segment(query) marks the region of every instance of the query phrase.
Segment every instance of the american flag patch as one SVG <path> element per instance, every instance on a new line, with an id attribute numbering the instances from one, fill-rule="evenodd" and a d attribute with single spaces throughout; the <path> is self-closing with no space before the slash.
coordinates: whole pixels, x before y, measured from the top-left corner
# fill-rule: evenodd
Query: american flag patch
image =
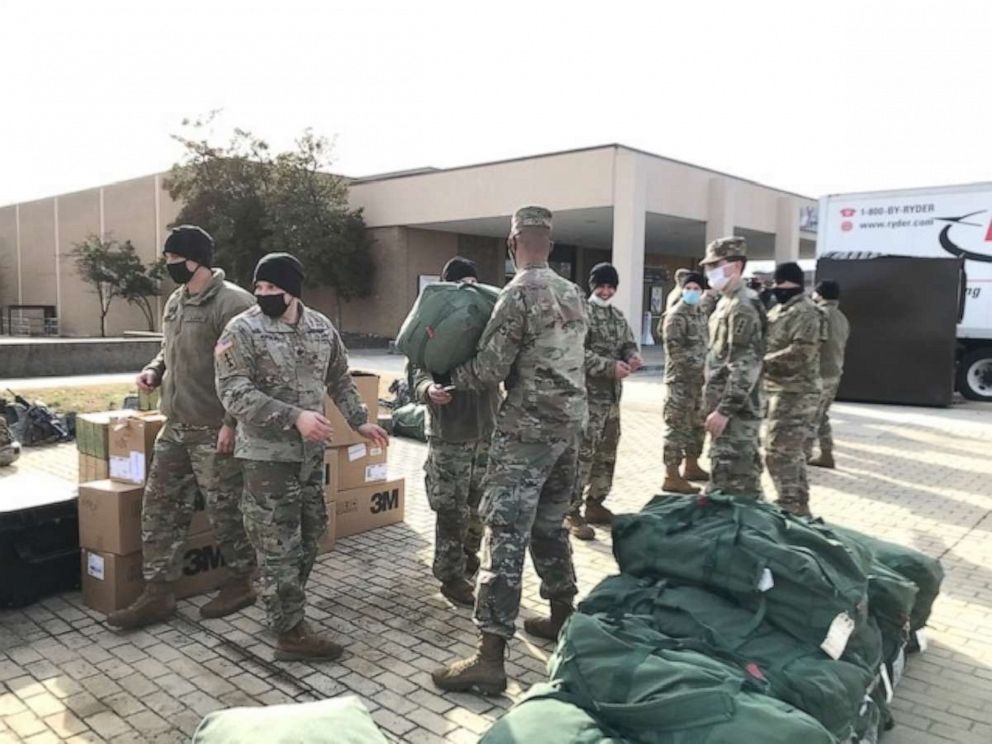
<path id="1" fill-rule="evenodd" d="M 227 351 L 232 348 L 233 348 L 234 344 L 233 340 L 229 339 L 220 339 L 216 344 L 214 350 L 215 356 L 219 356 Z"/>

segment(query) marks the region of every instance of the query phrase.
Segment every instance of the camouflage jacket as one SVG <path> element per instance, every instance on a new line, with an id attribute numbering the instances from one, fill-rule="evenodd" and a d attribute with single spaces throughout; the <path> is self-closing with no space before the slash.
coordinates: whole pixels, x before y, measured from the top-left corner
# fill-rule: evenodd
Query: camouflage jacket
<path id="1" fill-rule="evenodd" d="M 235 456 L 244 459 L 283 462 L 298 462 L 309 458 L 312 449 L 323 449 L 324 444 L 304 442 L 294 423 L 303 411 L 322 412 L 325 391 L 330 395 L 349 424 L 356 429 L 367 422 L 367 411 L 349 374 L 347 352 L 336 329 L 326 316 L 301 304 L 299 321 L 294 325 L 268 317 L 256 306 L 236 317 L 228 324 L 215 349 L 216 383 L 218 394 L 225 407 L 238 421 Z"/>
<path id="2" fill-rule="evenodd" d="M 842 376 L 844 363 L 846 345 L 849 337 L 850 327 L 847 318 L 839 308 L 839 300 L 822 300 L 818 306 L 826 313 L 826 338 L 820 346 L 820 372 L 822 380 L 836 380 Z"/>
<path id="3" fill-rule="evenodd" d="M 693 306 L 681 302 L 665 314 L 663 324 L 663 331 L 665 358 L 665 368 L 664 381 L 668 383 L 687 382 L 702 385 L 706 362 L 708 339 L 708 317 L 699 305 Z"/>
<path id="4" fill-rule="evenodd" d="M 588 327 L 585 342 L 585 354 L 586 386 L 589 402 L 620 402 L 622 382 L 614 377 L 615 365 L 617 361 L 626 361 L 637 352 L 637 345 L 631 328 L 621 311 L 612 305 L 602 306 L 587 301 L 586 308 Z"/>
<path id="5" fill-rule="evenodd" d="M 754 292 L 742 284 L 738 288 L 723 296 L 709 320 L 709 345 L 706 363 L 706 379 L 704 393 L 707 411 L 718 411 L 727 417 L 740 416 L 759 419 L 763 413 L 763 397 L 760 382 L 765 345 L 766 319 L 764 307 Z"/>
<path id="6" fill-rule="evenodd" d="M 764 378 L 766 392 L 816 392 L 821 389 L 820 374 L 820 345 L 825 335 L 826 323 L 824 314 L 806 294 L 802 293 L 789 299 L 786 303 L 775 305 L 768 313 L 767 349 L 764 359 Z"/>
<path id="7" fill-rule="evenodd" d="M 586 301 L 576 286 L 556 273 L 544 263 L 526 265 L 503 289 L 479 343 L 476 357 L 451 371 L 451 379 L 456 388 L 479 389 L 505 380 L 507 395 L 500 407 L 497 422 L 498 429 L 529 441 L 544 441 L 550 436 L 566 436 L 583 429 L 587 418 L 584 347 L 587 328 L 585 313 Z"/>
<path id="8" fill-rule="evenodd" d="M 447 442 L 466 442 L 489 438 L 493 431 L 500 400 L 499 384 L 493 384 L 479 390 L 457 390 L 451 392 L 452 398 L 451 403 L 441 406 L 431 403 L 427 393 L 434 380 L 430 374 L 418 368 L 414 368 L 414 395 L 416 400 L 426 404 L 428 413 L 425 424 L 425 435 Z"/>
<path id="9" fill-rule="evenodd" d="M 172 422 L 198 426 L 220 426 L 222 421 L 233 425 L 233 419 L 227 417 L 215 389 L 213 351 L 219 337 L 232 318 L 256 304 L 251 293 L 227 281 L 222 270 L 214 268 L 212 279 L 204 290 L 191 295 L 185 285 L 177 288 L 166 301 L 163 318 L 163 337 L 161 351 L 144 369 L 154 371 L 161 384 L 161 411 Z"/>

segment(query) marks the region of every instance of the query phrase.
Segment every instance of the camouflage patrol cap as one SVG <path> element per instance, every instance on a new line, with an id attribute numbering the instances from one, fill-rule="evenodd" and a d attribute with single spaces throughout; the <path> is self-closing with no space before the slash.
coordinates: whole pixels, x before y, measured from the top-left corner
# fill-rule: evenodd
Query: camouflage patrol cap
<path id="1" fill-rule="evenodd" d="M 544 207 L 531 205 L 521 207 L 517 209 L 512 218 L 510 236 L 517 235 L 522 227 L 540 227 L 548 229 L 550 232 L 552 225 L 552 212 Z"/>
<path id="2" fill-rule="evenodd" d="M 704 259 L 699 263 L 702 267 L 719 261 L 723 259 L 738 258 L 743 258 L 747 256 L 747 245 L 746 240 L 742 237 L 733 236 L 719 238 L 711 242 L 707 245 Z"/>

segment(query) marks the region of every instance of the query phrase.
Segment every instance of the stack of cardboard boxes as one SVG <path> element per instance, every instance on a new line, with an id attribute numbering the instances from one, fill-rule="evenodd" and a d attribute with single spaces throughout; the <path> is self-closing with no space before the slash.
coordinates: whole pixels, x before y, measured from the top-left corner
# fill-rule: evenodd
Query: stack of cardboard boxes
<path id="1" fill-rule="evenodd" d="M 329 518 L 329 527 L 321 542 L 320 553 L 333 549 L 335 539 L 352 535 L 402 521 L 404 517 L 405 501 L 404 480 L 388 480 L 387 449 L 368 442 L 352 430 L 330 398 L 325 398 L 325 416 L 329 419 L 334 430 L 331 446 L 325 451 L 325 497 Z M 378 375 L 353 371 L 352 376 L 361 397 L 368 409 L 369 422 L 378 422 Z"/>
<path id="2" fill-rule="evenodd" d="M 128 606 L 143 589 L 141 525 L 142 498 L 151 460 L 155 438 L 166 419 L 155 412 L 117 411 L 82 415 L 77 418 L 77 440 L 79 451 L 79 524 L 82 555 L 82 589 L 84 604 L 105 613 Z M 201 496 L 197 504 L 182 553 L 182 575 L 176 587 L 177 596 L 184 597 L 212 590 L 222 583 L 226 575 L 221 552 L 214 539 Z"/>

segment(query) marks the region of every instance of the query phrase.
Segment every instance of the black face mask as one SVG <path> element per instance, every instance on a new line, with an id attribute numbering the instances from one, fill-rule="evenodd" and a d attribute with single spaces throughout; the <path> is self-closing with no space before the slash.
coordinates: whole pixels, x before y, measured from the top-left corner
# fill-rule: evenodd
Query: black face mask
<path id="1" fill-rule="evenodd" d="M 772 291 L 778 303 L 783 305 L 796 296 L 802 293 L 803 289 L 799 287 L 786 288 L 782 287 L 776 287 L 772 289 Z"/>
<path id="2" fill-rule="evenodd" d="M 189 270 L 186 264 L 187 262 L 185 260 L 166 264 L 166 271 L 174 282 L 181 285 L 186 284 L 191 280 L 195 272 Z"/>
<path id="3" fill-rule="evenodd" d="M 268 295 L 256 295 L 257 304 L 265 315 L 272 318 L 277 318 L 283 315 L 287 311 L 286 295 L 283 293 Z"/>

